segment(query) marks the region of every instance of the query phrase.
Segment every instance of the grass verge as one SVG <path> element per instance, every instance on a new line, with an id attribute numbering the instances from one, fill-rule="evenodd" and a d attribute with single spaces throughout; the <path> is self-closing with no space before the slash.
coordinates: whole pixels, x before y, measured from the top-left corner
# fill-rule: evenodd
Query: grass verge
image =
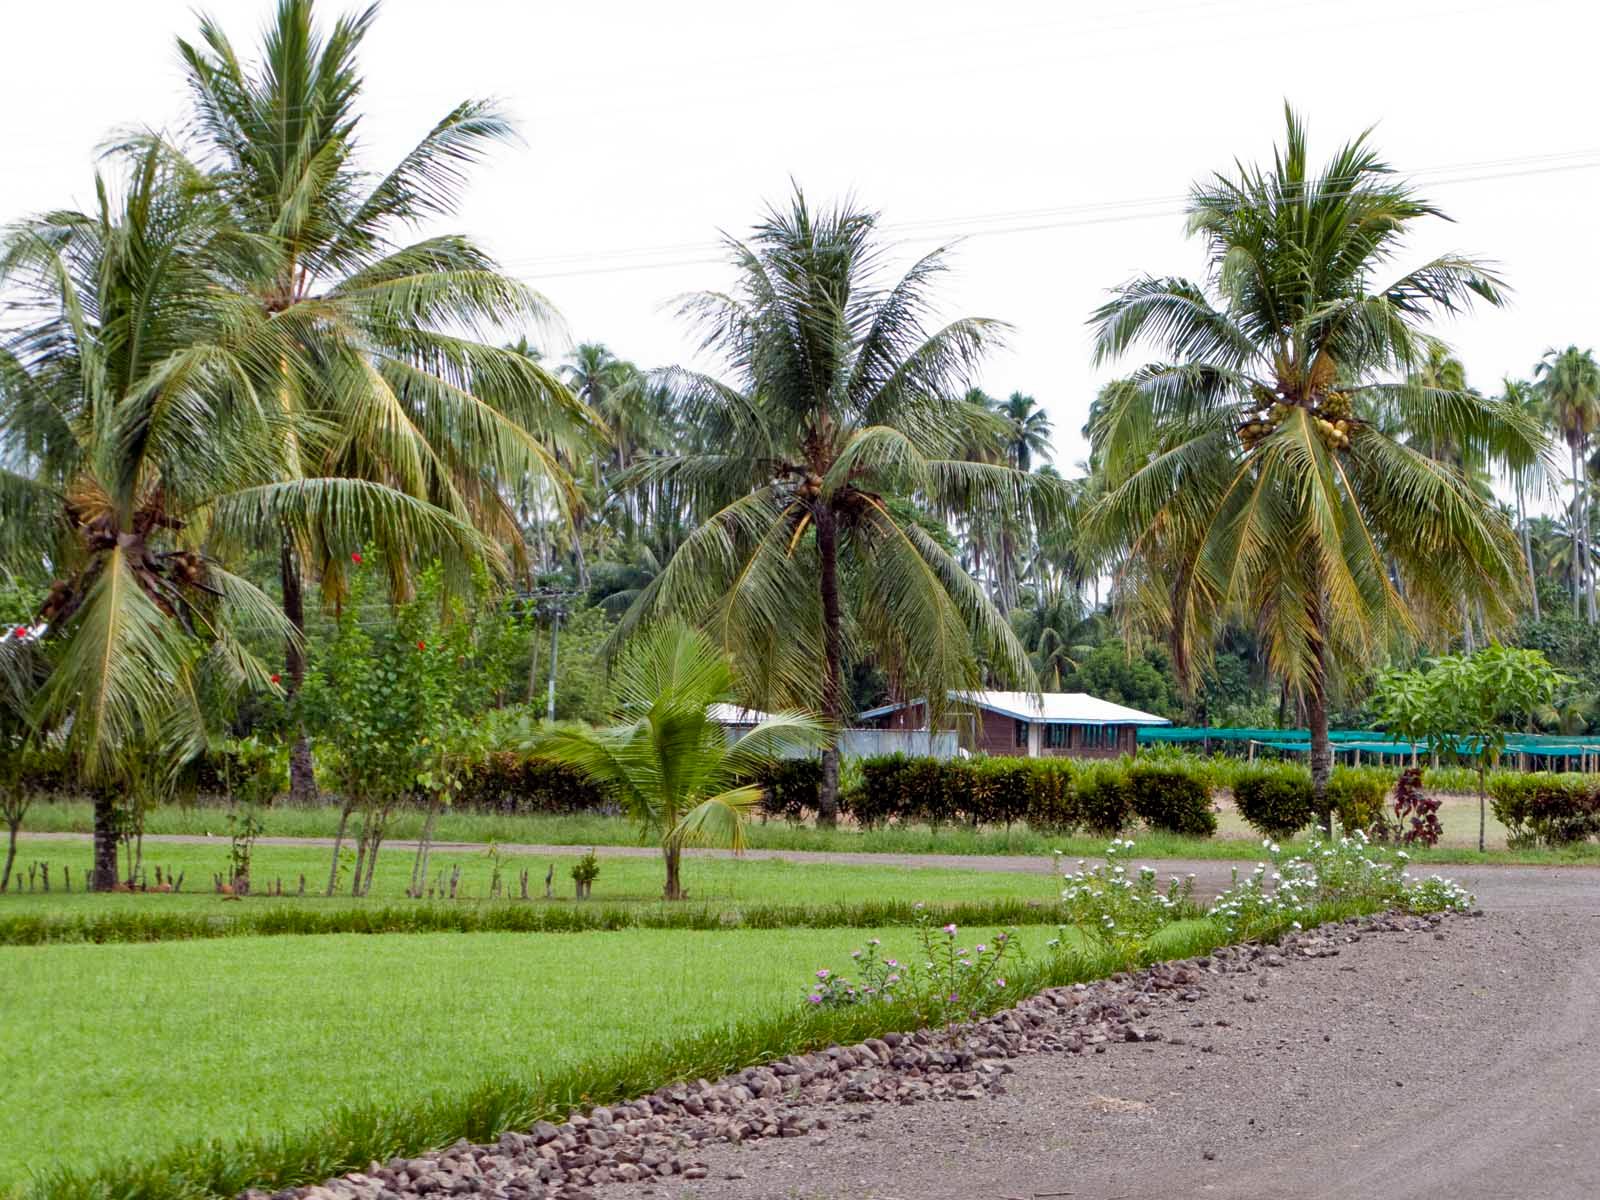
<path id="1" fill-rule="evenodd" d="M 869 830 L 846 827 L 833 829 L 771 821 L 750 826 L 749 847 L 761 850 L 954 855 L 1046 855 L 1059 848 L 1071 857 L 1099 855 L 1106 839 L 1087 835 L 1060 837 L 1040 833 L 1020 824 L 1010 827 L 892 826 Z M 604 846 L 639 845 L 637 827 L 619 817 L 591 814 L 505 816 L 464 812 L 441 813 L 436 835 L 441 842 L 513 845 Z M 1488 852 L 1476 851 L 1478 812 L 1475 797 L 1447 796 L 1441 811 L 1446 844 L 1415 854 L 1420 863 L 1600 864 L 1600 842 L 1560 848 L 1505 848 L 1505 828 L 1490 815 L 1487 831 Z M 1251 859 L 1260 840 L 1229 806 L 1219 813 L 1219 836 L 1203 839 L 1152 831 L 1135 833 L 1142 853 L 1155 857 L 1232 860 Z M 225 816 L 218 808 L 172 806 L 149 813 L 146 832 L 153 835 L 217 836 L 225 830 Z M 331 838 L 337 823 L 337 812 L 326 808 L 280 807 L 264 814 L 267 837 Z M 87 833 L 93 828 L 91 806 L 77 801 L 51 801 L 34 805 L 24 831 Z M 424 815 L 406 810 L 392 817 L 389 836 L 398 841 L 418 836 Z"/>
<path id="2" fill-rule="evenodd" d="M 909 926 L 916 921 L 917 905 L 893 900 L 811 905 L 756 904 L 732 907 L 697 904 L 610 906 L 501 902 L 444 904 L 424 902 L 376 907 L 297 907 L 281 901 L 268 907 L 231 909 L 225 912 L 83 912 L 71 914 L 0 914 L 0 947 L 80 943 L 117 944 L 259 936 L 358 934 L 612 932 L 633 929 L 697 931 L 807 929 L 868 929 Z M 1018 898 L 968 901 L 936 901 L 925 907 L 957 925 L 1034 925 L 1059 923 L 1065 914 L 1060 904 Z"/>
<path id="3" fill-rule="evenodd" d="M 229 843 L 145 843 L 146 874 L 153 882 L 155 867 L 185 876 L 182 893 L 84 893 L 89 843 L 23 837 L 18 863 L 49 862 L 53 891 L 28 891 L 25 873 L 11 893 L 0 896 L 0 921 L 20 916 L 83 919 L 98 915 L 186 914 L 226 920 L 267 909 L 316 914 L 302 918 L 308 930 L 360 929 L 362 917 L 323 917 L 333 911 L 356 913 L 394 906 L 458 910 L 515 907 L 527 910 L 584 910 L 602 906 L 660 908 L 664 869 L 658 856 L 605 856 L 590 900 L 575 902 L 569 873 L 578 853 L 535 855 L 499 851 L 492 857 L 479 848 L 434 850 L 433 874 L 458 877 L 457 899 L 411 900 L 406 895 L 414 856 L 404 847 L 392 846 L 381 853 L 370 896 L 352 899 L 346 879 L 339 895 L 325 898 L 331 851 L 320 846 L 258 845 L 252 872 L 256 893 L 240 901 L 226 900 L 212 892 L 212 876 L 226 868 Z M 1041 855 L 1034 871 L 993 872 L 966 868 L 934 868 L 763 860 L 720 853 L 686 859 L 682 868 L 690 899 L 673 907 L 702 907 L 726 911 L 751 907 L 856 905 L 902 895 L 935 902 L 1054 900 L 1059 892 L 1050 859 Z M 519 894 L 521 872 L 528 871 L 531 902 L 506 899 Z M 505 929 L 530 929 L 546 918 L 559 930 L 563 917 L 538 918 Z M 281 878 L 288 894 L 280 898 L 262 894 Z M 503 885 L 499 899 L 491 899 L 491 881 L 497 868 Z M 545 875 L 553 874 L 554 901 L 543 900 Z M 73 892 L 62 891 L 63 869 L 71 866 Z M 294 896 L 301 875 L 307 880 L 307 896 Z M 588 928 L 587 918 L 575 917 L 571 928 Z"/>
<path id="4" fill-rule="evenodd" d="M 584 1014 L 558 1026 L 562 1038 L 587 1040 L 573 1061 L 530 1062 L 410 1100 L 386 1095 L 371 1101 L 337 1107 L 307 1125 L 188 1142 L 175 1149 L 128 1156 L 92 1167 L 56 1166 L 40 1170 L 21 1190 L 28 1200 L 102 1200 L 112 1196 L 156 1200 L 183 1200 L 232 1195 L 251 1187 L 280 1188 L 362 1168 L 370 1161 L 420 1153 L 462 1138 L 488 1142 L 505 1129 L 524 1128 L 541 1119 L 560 1119 L 573 1108 L 619 1101 L 672 1082 L 721 1075 L 782 1056 L 917 1026 L 916 1014 L 897 1005 L 811 1010 L 773 991 L 772 962 L 757 963 L 764 1000 L 739 1013 L 667 1036 L 645 1037 L 623 1052 L 599 1049 L 631 1040 L 606 1026 L 607 1008 L 578 981 L 603 975 L 576 941 L 570 956 L 573 998 Z M 1230 938 L 1215 922 L 1193 919 L 1165 929 L 1136 962 L 1079 944 L 1071 953 L 1042 957 L 1008 973 L 1012 985 L 988 998 L 990 1008 L 1003 1007 L 1046 987 L 1099 978 L 1155 959 L 1187 957 L 1208 952 Z M 692 967 L 694 998 L 701 1012 L 719 1001 L 729 960 L 698 938 Z M 842 958 L 843 944 L 821 933 L 784 937 L 785 972 L 806 959 Z M 635 1016 L 647 1012 L 652 1031 L 674 1020 L 674 1012 L 653 1010 L 648 997 L 631 992 L 622 1000 Z M 1378 906 L 1343 903 L 1319 907 L 1312 919 L 1318 923 L 1372 910 Z M 651 963 L 641 962 L 635 948 L 624 949 L 629 979 L 649 980 Z M 110 1134 L 88 1114 L 73 1113 L 74 1123 L 95 1127 L 98 1145 Z M 297 1029 L 315 1025 L 314 1014 L 296 1009 Z M 459 1045 L 451 1047 L 453 1061 L 474 1061 Z M 1254 930 L 1258 937 L 1276 937 L 1281 924 Z M 119 1054 L 137 1061 L 141 1047 L 121 1046 Z M 259 1039 L 262 1031 L 245 1025 L 240 1038 Z M 135 947 L 128 950 L 194 950 L 202 947 Z M 396 948 L 412 938 L 365 943 Z M 244 1080 L 237 1080 L 232 1099 L 248 1094 Z M 746 933 L 709 937 L 756 938 L 772 936 Z M 318 1070 L 341 1059 L 317 1057 Z M 226 948 L 274 943 L 221 943 Z M 8 952 L 57 955 L 63 950 Z M 412 962 L 411 978 L 427 976 Z"/>

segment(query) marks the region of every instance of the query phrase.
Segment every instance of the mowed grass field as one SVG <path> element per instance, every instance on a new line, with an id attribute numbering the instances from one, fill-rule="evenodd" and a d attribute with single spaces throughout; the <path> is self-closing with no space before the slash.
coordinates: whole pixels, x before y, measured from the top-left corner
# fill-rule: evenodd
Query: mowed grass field
<path id="1" fill-rule="evenodd" d="M 1010 828 L 912 825 L 863 830 L 846 823 L 833 830 L 778 821 L 756 822 L 748 826 L 747 841 L 751 849 L 830 852 L 1047 855 L 1057 848 L 1074 858 L 1101 854 L 1106 839 L 1082 834 L 1066 837 L 1038 833 L 1021 824 Z M 639 845 L 638 827 L 622 818 L 589 814 L 505 816 L 459 812 L 440 815 L 435 836 L 442 842 L 588 846 Z M 1489 811 L 1486 824 L 1487 855 L 1477 853 L 1478 807 L 1476 796 L 1445 794 L 1440 812 L 1445 835 L 1437 850 L 1418 852 L 1418 858 L 1440 862 L 1600 862 L 1600 844 L 1581 844 L 1557 850 L 1525 849 L 1507 851 L 1505 829 Z M 1219 834 L 1206 840 L 1149 831 L 1133 831 L 1142 853 L 1153 857 L 1250 859 L 1259 840 L 1225 797 L 1218 803 Z M 213 806 L 170 806 L 148 814 L 147 833 L 216 837 L 226 833 L 226 814 Z M 336 809 L 279 807 L 263 814 L 266 836 L 332 838 L 339 818 Z M 26 818 L 25 831 L 89 833 L 93 827 L 91 806 L 74 800 L 37 803 Z M 396 842 L 418 836 L 424 819 L 420 812 L 399 812 L 391 820 L 390 835 Z M 326 883 L 325 864 L 319 878 Z"/>
<path id="2" fill-rule="evenodd" d="M 798 1009 L 805 986 L 819 967 L 848 970 L 850 949 L 862 945 L 872 931 L 645 931 L 543 935 L 439 934 L 368 937 L 346 935 L 105 946 L 82 945 L 0 949 L 5 1025 L 0 1061 L 7 1099 L 0 1107 L 0 1194 L 50 1164 L 88 1167 L 105 1156 L 150 1155 L 201 1138 L 235 1139 L 309 1127 L 341 1105 L 405 1104 L 435 1093 L 462 1092 L 487 1077 L 528 1077 L 754 1016 Z M 907 960 L 919 950 L 913 929 L 880 930 L 884 952 Z M 1056 930 L 1024 927 L 1016 936 L 1037 950 Z M 994 931 L 973 929 L 965 934 L 979 941 Z"/>
<path id="3" fill-rule="evenodd" d="M 213 892 L 212 876 L 226 870 L 228 845 L 225 840 L 208 845 L 146 842 L 144 861 L 148 878 L 154 881 L 156 867 L 186 875 L 182 892 L 174 894 L 90 894 L 83 891 L 90 850 L 87 842 L 22 837 L 18 863 L 50 862 L 53 891 L 28 890 L 25 870 L 17 889 L 0 896 L 0 914 L 75 914 L 88 912 L 205 910 L 231 913 L 247 906 L 271 904 L 347 906 L 405 904 L 414 853 L 398 845 L 380 853 L 371 894 L 360 901 L 350 898 L 348 876 L 338 897 L 324 898 L 332 852 L 324 847 L 265 845 L 255 849 L 252 872 L 254 895 L 242 901 L 225 900 Z M 956 869 L 849 866 L 743 858 L 727 853 L 687 859 L 682 867 L 690 903 L 800 905 L 849 903 L 890 898 L 929 902 L 1022 898 L 1051 901 L 1059 894 L 1050 859 L 1040 855 L 1036 872 L 996 872 Z M 604 857 L 588 903 L 660 903 L 664 868 L 659 856 Z M 570 869 L 582 852 L 576 847 L 561 855 L 500 855 L 502 885 L 518 895 L 520 872 L 529 871 L 529 895 L 542 904 L 546 873 L 555 866 L 553 894 L 561 903 L 574 903 Z M 461 870 L 458 898 L 466 902 L 488 900 L 494 866 L 484 850 L 434 850 L 429 877 Z M 296 891 L 300 874 L 306 877 L 307 897 L 273 897 L 262 894 L 279 878 L 288 892 Z M 62 892 L 62 867 L 71 866 L 74 892 Z"/>

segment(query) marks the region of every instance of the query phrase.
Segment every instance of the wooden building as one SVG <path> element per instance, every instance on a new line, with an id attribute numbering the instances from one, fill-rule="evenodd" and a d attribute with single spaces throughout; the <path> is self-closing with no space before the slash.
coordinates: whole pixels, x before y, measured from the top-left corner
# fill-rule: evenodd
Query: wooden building
<path id="1" fill-rule="evenodd" d="M 952 691 L 945 720 L 958 731 L 964 744 L 981 753 L 1022 757 L 1063 756 L 1086 758 L 1113 758 L 1137 753 L 1137 727 L 1171 724 L 1168 720 L 1083 693 L 1035 693 L 1004 691 Z M 926 729 L 928 716 L 926 701 L 921 699 L 868 710 L 857 715 L 859 725 L 888 729 Z"/>

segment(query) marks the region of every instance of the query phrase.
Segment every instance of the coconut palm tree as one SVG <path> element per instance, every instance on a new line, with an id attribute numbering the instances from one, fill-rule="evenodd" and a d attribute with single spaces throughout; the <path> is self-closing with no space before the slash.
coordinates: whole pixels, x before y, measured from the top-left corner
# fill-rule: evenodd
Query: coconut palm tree
<path id="1" fill-rule="evenodd" d="M 1014 610 L 1011 616 L 1013 627 L 1026 648 L 1043 689 L 1059 691 L 1063 681 L 1104 638 L 1101 618 L 1096 612 L 1086 611 L 1081 595 L 1064 591 L 1040 600 L 1035 606 Z"/>
<path id="2" fill-rule="evenodd" d="M 1573 593 L 1574 615 L 1585 613 L 1592 624 L 1596 619 L 1594 575 L 1587 538 L 1589 519 L 1585 468 L 1590 438 L 1600 425 L 1600 364 L 1596 363 L 1592 352 L 1570 345 L 1564 350 L 1548 349 L 1535 369 L 1536 381 L 1545 400 L 1548 416 L 1568 445 L 1571 461 L 1573 561 Z"/>
<path id="3" fill-rule="evenodd" d="M 705 844 L 742 849 L 746 818 L 761 800 L 761 787 L 753 779 L 787 751 L 812 751 L 828 742 L 828 731 L 813 717 L 801 712 L 774 713 L 734 740 L 711 716 L 711 705 L 733 700 L 732 675 L 727 657 L 704 632 L 669 622 L 640 635 L 623 654 L 613 678 L 613 726 L 592 732 L 561 731 L 538 738 L 529 747 L 534 753 L 572 766 L 608 792 L 662 849 L 666 872 L 664 896 L 669 901 L 683 898 L 680 870 L 681 851 L 686 845 Z"/>
<path id="4" fill-rule="evenodd" d="M 1490 619 L 1502 619 L 1521 586 L 1515 534 L 1460 470 L 1429 457 L 1419 446 L 1519 437 L 1535 452 L 1541 435 L 1520 412 L 1469 391 L 1388 380 L 1422 366 L 1434 341 L 1421 326 L 1430 314 L 1459 312 L 1476 299 L 1500 303 L 1501 281 L 1475 260 L 1445 254 L 1383 283 L 1375 276 L 1394 259 L 1410 226 L 1439 212 L 1395 177 L 1362 136 L 1340 149 L 1318 174 L 1310 170 L 1303 124 L 1286 110 L 1286 141 L 1266 168 L 1246 165 L 1193 187 L 1188 228 L 1204 242 L 1209 270 L 1205 281 L 1145 276 L 1121 287 L 1094 315 L 1097 361 L 1108 361 L 1144 342 L 1167 354 L 1103 397 L 1090 433 L 1104 481 L 1086 525 L 1101 544 L 1123 551 L 1122 596 L 1131 621 L 1168 634 L 1180 676 L 1192 688 L 1221 624 L 1232 615 L 1260 630 L 1272 669 L 1304 700 L 1312 731 L 1311 773 L 1321 802 L 1331 768 L 1327 706 L 1346 666 L 1380 661 L 1389 648 L 1451 623 L 1461 596 L 1482 597 Z M 1401 410 L 1405 439 L 1361 413 Z"/>
<path id="5" fill-rule="evenodd" d="M 471 167 L 512 134 L 507 120 L 486 101 L 464 101 L 451 109 L 386 174 L 370 175 L 357 154 L 363 84 L 358 54 L 378 12 L 376 4 L 320 30 L 311 0 L 280 0 L 255 62 L 239 53 L 215 19 L 202 18 L 199 42 L 178 41 L 193 109 L 181 146 L 207 175 L 254 252 L 232 263 L 227 283 L 254 302 L 296 352 L 256 365 L 258 391 L 294 430 L 282 456 L 285 489 L 306 478 L 349 478 L 436 506 L 517 556 L 524 548 L 511 491 L 529 476 L 539 477 L 563 514 L 575 498 L 560 452 L 585 453 L 602 426 L 533 355 L 486 340 L 502 327 L 548 324 L 553 316 L 543 298 L 504 273 L 472 239 L 449 233 L 411 240 L 416 224 L 455 213 Z M 333 597 L 342 591 L 344 554 L 316 521 L 295 529 L 264 521 L 254 539 L 278 557 L 285 613 L 302 630 L 305 581 L 312 574 Z M 395 529 L 375 521 L 369 536 L 391 570 L 396 595 L 407 595 L 416 554 Z M 309 754 L 302 739 L 294 759 L 294 792 L 312 791 Z M 292 695 L 303 680 L 305 661 L 292 639 L 284 668 Z"/>
<path id="6" fill-rule="evenodd" d="M 1511 477 L 1515 500 L 1516 526 L 1521 542 L 1528 577 L 1532 616 L 1536 621 L 1541 619 L 1541 614 L 1532 541 L 1526 507 L 1526 492 L 1542 483 L 1540 464 L 1509 461 L 1501 456 Z M 1530 421 L 1541 421 L 1544 416 L 1544 403 L 1536 388 L 1527 382 L 1507 376 L 1503 380 L 1501 398 L 1503 403 L 1519 411 Z"/>
<path id="7" fill-rule="evenodd" d="M 926 255 L 897 280 L 885 281 L 876 215 L 847 205 L 818 213 L 798 191 L 787 209 L 772 211 L 748 240 L 727 243 L 739 278 L 733 293 L 700 293 L 683 304 L 728 369 L 727 379 L 679 368 L 668 373 L 687 418 L 702 429 L 708 449 L 638 463 L 633 482 L 680 479 L 703 519 L 625 617 L 616 636 L 625 637 L 647 613 L 677 612 L 703 625 L 733 656 L 744 699 L 753 704 L 816 708 L 833 729 L 846 719 L 845 670 L 870 653 L 906 695 L 927 695 L 939 721 L 948 688 L 978 685 L 981 659 L 999 677 L 1032 685 L 1027 655 L 983 591 L 915 514 L 995 514 L 1045 502 L 1054 492 L 1007 465 L 964 461 L 960 456 L 974 414 L 963 398 L 972 370 L 1001 332 L 993 320 L 964 317 L 932 331 L 925 327 L 930 285 L 944 268 L 940 251 Z M 837 751 L 824 753 L 821 820 L 834 820 L 838 790 Z"/>
<path id="8" fill-rule="evenodd" d="M 1031 471 L 1035 456 L 1047 461 L 1052 457 L 1051 439 L 1053 430 L 1048 413 L 1038 406 L 1036 399 L 1015 390 L 1005 401 L 997 406 L 999 414 L 1007 422 L 1008 455 L 1013 466 L 1024 472 Z"/>
<path id="9" fill-rule="evenodd" d="M 119 174 L 96 179 L 96 210 L 54 212 L 9 228 L 0 247 L 0 285 L 11 297 L 9 330 L 0 349 L 0 490 L 12 552 L 25 563 L 48 562 L 57 576 L 42 609 L 50 671 L 38 694 L 33 717 L 42 729 L 63 731 L 87 781 L 97 786 L 95 884 L 116 883 L 115 788 L 154 762 L 170 775 L 205 745 L 201 685 L 209 676 L 235 689 L 272 690 L 275 681 L 249 648 L 266 636 L 298 646 L 296 632 L 272 599 L 226 567 L 218 549 L 242 543 L 264 521 L 304 539 L 316 528 L 327 541 L 353 540 L 375 519 L 418 554 L 447 553 L 450 546 L 482 553 L 479 535 L 450 513 L 369 483 L 301 476 L 291 488 L 282 483 L 288 449 L 307 430 L 303 420 L 273 403 L 261 384 L 275 362 L 295 364 L 301 347 L 249 297 L 225 285 L 240 261 L 257 250 L 185 161 L 152 142 L 111 160 Z"/>

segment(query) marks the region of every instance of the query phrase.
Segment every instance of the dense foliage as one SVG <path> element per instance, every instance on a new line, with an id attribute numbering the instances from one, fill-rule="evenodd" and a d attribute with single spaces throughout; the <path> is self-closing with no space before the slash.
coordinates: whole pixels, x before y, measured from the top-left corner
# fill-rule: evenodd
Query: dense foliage
<path id="1" fill-rule="evenodd" d="M 1494 815 L 1507 827 L 1509 841 L 1516 845 L 1536 845 L 1557 846 L 1586 840 L 1600 834 L 1600 785 L 1590 776 L 1537 773 L 1521 774 L 1501 773 L 1491 777 L 1488 785 Z"/>

